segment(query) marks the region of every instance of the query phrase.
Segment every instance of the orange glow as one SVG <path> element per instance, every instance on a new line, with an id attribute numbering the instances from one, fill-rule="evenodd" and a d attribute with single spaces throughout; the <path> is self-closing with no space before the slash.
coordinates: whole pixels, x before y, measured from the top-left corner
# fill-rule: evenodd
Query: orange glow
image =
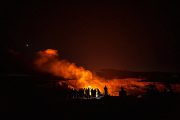
<path id="1" fill-rule="evenodd" d="M 44 51 L 44 53 L 44 54 L 49 55 L 53 55 L 57 56 L 58 55 L 58 51 L 56 50 L 50 49 L 48 49 Z M 43 52 L 40 51 L 42 54 L 43 54 Z"/>
<path id="2" fill-rule="evenodd" d="M 38 52 L 38 56 L 35 62 L 36 67 L 43 72 L 45 72 L 53 74 L 55 76 L 64 77 L 62 78 L 70 79 L 68 80 L 63 81 L 64 82 L 71 88 L 77 89 L 90 87 L 91 88 L 98 88 L 102 94 L 104 91 L 104 86 L 106 85 L 108 89 L 108 92 L 110 95 L 117 96 L 119 91 L 121 87 L 123 87 L 127 90 L 128 94 L 139 92 L 143 93 L 146 90 L 142 89 L 147 85 L 151 83 L 149 82 L 138 82 L 142 79 L 133 78 L 123 79 L 118 79 L 106 80 L 103 78 L 101 78 L 96 75 L 90 71 L 85 69 L 85 68 L 77 66 L 75 63 L 72 63 L 66 60 L 62 59 L 59 58 L 58 51 L 56 50 L 50 49 L 49 49 L 42 51 Z M 158 86 L 160 86 L 157 88 L 161 89 L 164 87 L 159 85 Z M 62 81 L 61 82 L 60 80 L 59 84 L 62 84 Z"/>

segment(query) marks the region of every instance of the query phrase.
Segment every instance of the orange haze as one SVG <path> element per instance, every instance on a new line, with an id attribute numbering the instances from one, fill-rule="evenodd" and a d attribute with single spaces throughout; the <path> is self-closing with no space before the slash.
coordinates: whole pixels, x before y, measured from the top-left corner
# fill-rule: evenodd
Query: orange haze
<path id="1" fill-rule="evenodd" d="M 43 72 L 46 72 L 54 75 L 55 76 L 62 77 L 70 80 L 63 81 L 66 82 L 68 85 L 68 86 L 75 89 L 86 88 L 90 86 L 92 88 L 98 88 L 102 94 L 105 86 L 106 85 L 107 86 L 109 94 L 112 95 L 118 95 L 118 92 L 121 86 L 125 87 L 125 89 L 129 92 L 144 92 L 143 87 L 151 83 L 147 82 L 138 82 L 142 79 L 133 78 L 125 79 L 120 79 L 106 80 L 103 78 L 101 78 L 96 75 L 90 71 L 80 66 L 77 66 L 76 64 L 63 59 L 61 59 L 60 60 L 59 55 L 57 50 L 50 49 L 46 49 L 48 50 L 40 51 L 38 52 L 38 56 L 35 62 L 36 67 Z M 161 90 L 164 87 L 160 87 Z M 59 82 L 61 85 L 62 81 Z"/>

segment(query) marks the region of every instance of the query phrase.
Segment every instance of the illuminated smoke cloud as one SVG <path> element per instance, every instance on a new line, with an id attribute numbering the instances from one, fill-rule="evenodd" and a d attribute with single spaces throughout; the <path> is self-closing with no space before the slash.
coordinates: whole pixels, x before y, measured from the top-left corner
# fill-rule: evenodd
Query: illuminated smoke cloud
<path id="1" fill-rule="evenodd" d="M 62 77 L 68 79 L 68 80 L 63 81 L 70 87 L 75 89 L 86 88 L 89 86 L 90 86 L 93 88 L 97 88 L 99 89 L 101 93 L 103 93 L 105 84 L 108 87 L 108 91 L 110 95 L 114 95 L 117 96 L 119 91 L 121 87 L 124 87 L 127 91 L 128 92 L 132 92 L 132 93 L 137 91 L 142 93 L 145 92 L 143 88 L 147 85 L 151 83 L 149 82 L 139 82 L 141 79 L 134 78 L 120 79 L 105 80 L 104 78 L 99 77 L 91 72 L 91 71 L 85 69 L 85 68 L 77 66 L 76 64 L 63 59 L 60 59 L 60 57 L 57 50 L 51 49 L 46 49 L 48 50 L 40 51 L 37 54 L 37 58 L 34 63 L 38 70 L 39 70 L 43 72 L 49 73 L 55 76 Z M 62 80 L 58 83 L 62 84 Z"/>

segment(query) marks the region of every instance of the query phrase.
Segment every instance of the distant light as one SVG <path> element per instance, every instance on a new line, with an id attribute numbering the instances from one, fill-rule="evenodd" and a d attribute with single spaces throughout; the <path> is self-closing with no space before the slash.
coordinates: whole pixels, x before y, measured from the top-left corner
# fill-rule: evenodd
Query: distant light
<path id="1" fill-rule="evenodd" d="M 29 40 L 26 40 L 25 43 L 25 47 L 30 47 L 30 43 L 31 44 Z"/>
<path id="2" fill-rule="evenodd" d="M 26 44 L 26 47 L 29 47 L 29 44 Z"/>

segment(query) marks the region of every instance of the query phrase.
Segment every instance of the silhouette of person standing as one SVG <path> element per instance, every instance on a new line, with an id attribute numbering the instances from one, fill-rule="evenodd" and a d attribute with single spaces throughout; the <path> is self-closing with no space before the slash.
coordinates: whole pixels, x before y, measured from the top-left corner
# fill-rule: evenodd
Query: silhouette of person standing
<path id="1" fill-rule="evenodd" d="M 108 89 L 105 85 L 104 90 L 104 96 L 108 96 Z"/>
<path id="2" fill-rule="evenodd" d="M 119 96 L 124 97 L 126 97 L 127 93 L 122 86 L 121 89 L 119 92 Z"/>

